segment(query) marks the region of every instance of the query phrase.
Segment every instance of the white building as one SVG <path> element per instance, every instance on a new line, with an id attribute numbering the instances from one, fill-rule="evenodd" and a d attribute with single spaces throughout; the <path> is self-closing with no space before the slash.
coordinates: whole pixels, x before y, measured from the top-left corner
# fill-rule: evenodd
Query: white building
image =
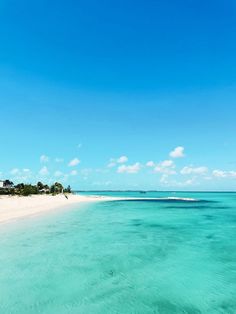
<path id="1" fill-rule="evenodd" d="M 5 189 L 10 189 L 14 187 L 13 182 L 12 182 L 8 180 L 2 181 L 4 180 L 0 180 L 0 188 Z"/>

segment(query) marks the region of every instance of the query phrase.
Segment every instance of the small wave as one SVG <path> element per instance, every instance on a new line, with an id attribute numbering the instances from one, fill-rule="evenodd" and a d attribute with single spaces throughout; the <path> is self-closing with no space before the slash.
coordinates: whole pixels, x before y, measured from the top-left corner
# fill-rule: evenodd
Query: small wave
<path id="1" fill-rule="evenodd" d="M 198 201 L 199 201 L 199 200 L 192 198 L 188 198 L 174 197 L 167 197 L 168 200 L 175 200 L 190 201 L 196 201 L 194 202 Z"/>
<path id="2" fill-rule="evenodd" d="M 133 201 L 154 202 L 199 202 L 201 201 L 193 198 L 171 197 L 167 197 L 153 198 L 142 198 L 136 197 L 130 198 L 126 197 L 128 198 L 123 197 L 125 198 L 120 198 L 116 200 L 125 201 Z"/>

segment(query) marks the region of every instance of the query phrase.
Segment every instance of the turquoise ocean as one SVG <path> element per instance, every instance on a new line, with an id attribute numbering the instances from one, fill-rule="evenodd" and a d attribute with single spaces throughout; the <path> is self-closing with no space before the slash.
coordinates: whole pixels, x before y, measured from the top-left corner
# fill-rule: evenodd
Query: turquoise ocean
<path id="1" fill-rule="evenodd" d="M 191 314 L 236 313 L 236 193 L 150 192 L 146 193 L 132 192 L 96 192 L 97 195 L 121 196 L 149 198 L 164 198 L 157 200 L 141 200 L 100 202 L 61 209 L 45 214 L 30 217 L 6 224 L 0 224 L 0 314 L 114 314 L 145 314 L 158 313 L 169 314 L 180 313 Z M 168 199 L 166 197 L 193 198 L 198 201 Z"/>

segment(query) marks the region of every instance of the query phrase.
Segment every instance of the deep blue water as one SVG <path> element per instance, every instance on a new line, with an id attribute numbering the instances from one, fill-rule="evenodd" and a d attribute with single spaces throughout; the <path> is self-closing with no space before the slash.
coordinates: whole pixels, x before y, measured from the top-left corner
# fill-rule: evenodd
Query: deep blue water
<path id="1" fill-rule="evenodd" d="M 124 193 L 99 193 L 105 195 L 139 197 L 181 197 L 196 198 L 197 202 L 175 200 L 149 201 L 151 200 L 101 202 L 79 207 L 75 206 L 69 209 L 20 220 L 9 224 L 1 224 L 0 230 L 0 313 L 15 314 L 43 313 L 48 314 L 76 314 L 87 313 L 91 314 L 134 313 L 162 313 L 166 314 L 179 313 L 221 313 L 232 314 L 236 312 L 236 193 L 160 193 L 155 192 L 142 194 L 136 192 Z"/>

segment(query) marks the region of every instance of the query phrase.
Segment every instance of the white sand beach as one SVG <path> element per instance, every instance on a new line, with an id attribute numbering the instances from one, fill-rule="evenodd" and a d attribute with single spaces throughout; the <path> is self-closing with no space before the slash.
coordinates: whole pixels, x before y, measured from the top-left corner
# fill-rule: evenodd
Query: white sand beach
<path id="1" fill-rule="evenodd" d="M 69 205 L 75 204 L 79 204 L 88 202 L 109 201 L 120 201 L 124 200 L 128 201 L 136 200 L 134 201 L 139 201 L 143 200 L 148 201 L 165 201 L 171 200 L 193 202 L 198 200 L 191 198 L 170 197 L 154 198 L 132 197 L 112 197 L 108 196 L 84 195 L 79 195 L 67 194 L 68 199 L 62 194 L 54 196 L 50 195 L 43 195 L 21 196 L 0 196 L 0 223 L 12 221 L 16 219 L 21 218 L 54 210 L 61 207 L 65 207 Z"/>
<path id="2" fill-rule="evenodd" d="M 0 223 L 12 221 L 16 219 L 25 217 L 56 209 L 60 207 L 66 207 L 67 205 L 78 204 L 88 202 L 102 201 L 107 200 L 112 200 L 108 197 L 96 196 L 68 195 L 68 200 L 64 195 L 60 194 L 55 196 L 49 195 L 44 195 L 20 196 L 0 196 Z"/>

